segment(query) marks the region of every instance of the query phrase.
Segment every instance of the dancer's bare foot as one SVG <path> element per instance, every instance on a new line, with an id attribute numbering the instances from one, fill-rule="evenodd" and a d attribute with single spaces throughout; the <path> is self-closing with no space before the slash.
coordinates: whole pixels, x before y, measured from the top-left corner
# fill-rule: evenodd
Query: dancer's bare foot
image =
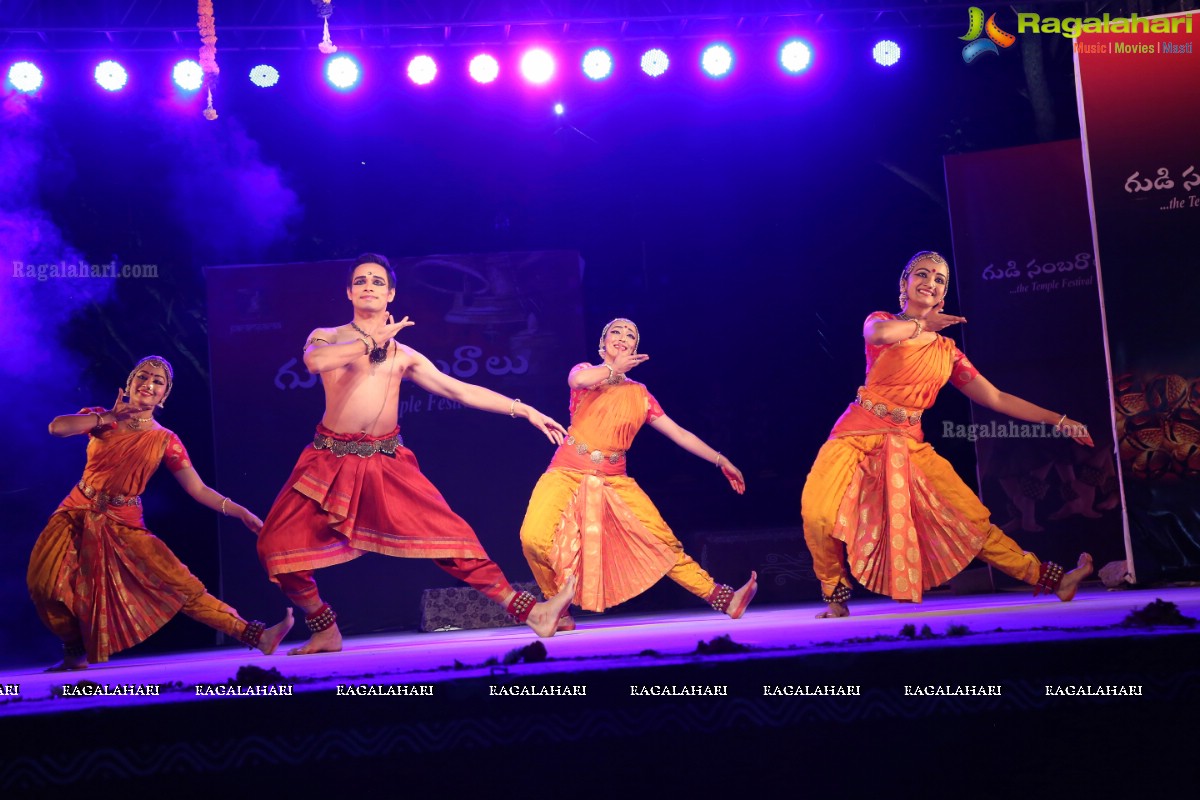
<path id="1" fill-rule="evenodd" d="M 576 575 L 570 575 L 561 591 L 552 598 L 546 601 L 537 603 L 530 612 L 525 623 L 540 637 L 545 638 L 552 637 L 558 628 L 559 619 L 574 597 L 577 583 Z"/>
<path id="2" fill-rule="evenodd" d="M 1059 599 L 1065 602 L 1073 599 L 1081 582 L 1093 573 L 1093 560 L 1090 554 L 1085 552 L 1080 555 L 1076 568 L 1066 573 L 1063 577 L 1056 592 Z"/>
<path id="3" fill-rule="evenodd" d="M 83 670 L 89 668 L 89 662 L 85 654 L 82 656 L 64 656 L 63 660 L 43 671 L 47 673 L 52 673 Z"/>
<path id="4" fill-rule="evenodd" d="M 746 609 L 756 594 L 757 590 L 757 577 L 756 572 L 752 571 L 749 581 L 735 592 L 725 612 L 733 619 L 739 619 L 744 613 Z"/>
<path id="5" fill-rule="evenodd" d="M 338 627 L 335 621 L 329 628 L 313 634 L 309 640 L 302 646 L 288 650 L 288 656 L 312 654 L 326 652 L 341 652 L 343 641 Z"/>
<path id="6" fill-rule="evenodd" d="M 816 615 L 814 617 L 818 619 L 833 618 L 837 618 L 849 616 L 848 605 L 843 603 L 831 602 L 825 611 Z"/>
<path id="7" fill-rule="evenodd" d="M 576 629 L 576 622 L 570 614 L 565 614 L 559 618 L 556 628 L 556 632 L 573 631 Z"/>
<path id="8" fill-rule="evenodd" d="M 293 609 L 287 608 L 284 620 L 264 630 L 259 642 L 258 649 L 265 655 L 273 654 L 283 639 L 294 625 Z"/>

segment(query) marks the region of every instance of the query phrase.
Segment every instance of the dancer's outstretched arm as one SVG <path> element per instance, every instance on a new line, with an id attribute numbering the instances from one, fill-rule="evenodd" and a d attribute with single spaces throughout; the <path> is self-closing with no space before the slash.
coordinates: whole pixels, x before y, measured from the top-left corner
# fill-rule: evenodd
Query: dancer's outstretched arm
<path id="1" fill-rule="evenodd" d="M 1030 422 L 1051 425 L 1080 444 L 1094 446 L 1093 441 L 1085 425 L 1068 417 L 1064 414 L 1059 414 L 1031 403 L 1019 397 L 1001 391 L 981 375 L 976 375 L 972 380 L 959 387 L 966 396 L 976 403 L 1003 414 Z"/>
<path id="2" fill-rule="evenodd" d="M 683 449 L 716 465 L 727 479 L 734 490 L 739 494 L 745 493 L 745 481 L 742 473 L 729 459 L 707 444 L 693 433 L 681 427 L 665 414 L 648 423 Z"/>
<path id="3" fill-rule="evenodd" d="M 452 378 L 439 370 L 427 357 L 407 346 L 401 346 L 409 361 L 404 375 L 426 390 L 476 409 L 525 418 L 554 444 L 561 444 L 566 432 L 560 424 L 531 406 L 516 399 L 511 399 L 489 389 Z"/>

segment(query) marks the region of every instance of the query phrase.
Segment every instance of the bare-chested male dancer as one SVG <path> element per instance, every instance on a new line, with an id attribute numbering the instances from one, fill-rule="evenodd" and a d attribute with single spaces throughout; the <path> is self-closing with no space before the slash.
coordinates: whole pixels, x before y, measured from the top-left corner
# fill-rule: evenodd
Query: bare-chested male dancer
<path id="1" fill-rule="evenodd" d="M 306 447 L 262 526 L 257 551 L 270 577 L 305 614 L 312 637 L 289 655 L 340 651 L 343 642 L 333 610 L 320 597 L 313 575 L 315 569 L 349 561 L 371 551 L 392 556 L 434 559 L 441 568 L 507 608 L 508 612 L 543 637 L 553 636 L 560 615 L 573 598 L 574 584 L 548 602 L 538 603 L 529 592 L 516 592 L 486 552 L 467 523 L 450 509 L 438 491 L 419 470 L 416 459 L 399 437 L 398 404 L 401 381 L 406 377 L 428 391 L 481 410 L 523 417 L 558 445 L 566 433 L 560 425 L 523 402 L 442 374 L 426 356 L 392 339 L 400 330 L 415 324 L 406 317 L 395 323 L 386 308 L 395 297 L 395 276 L 385 256 L 364 253 L 349 274 L 347 295 L 354 308 L 354 321 L 344 326 L 314 329 L 304 346 L 305 367 L 321 376 L 327 406 L 312 445 Z"/>

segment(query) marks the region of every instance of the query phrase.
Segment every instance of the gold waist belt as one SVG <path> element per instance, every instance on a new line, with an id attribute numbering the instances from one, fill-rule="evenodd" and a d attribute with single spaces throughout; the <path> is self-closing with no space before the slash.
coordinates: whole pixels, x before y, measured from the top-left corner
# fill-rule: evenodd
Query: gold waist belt
<path id="1" fill-rule="evenodd" d="M 313 447 L 318 450 L 329 450 L 338 458 L 353 454 L 366 459 L 380 452 L 393 457 L 397 448 L 403 446 L 403 440 L 399 434 L 382 439 L 370 441 L 348 441 L 317 433 L 314 438 Z"/>
<path id="2" fill-rule="evenodd" d="M 621 450 L 617 451 L 607 452 L 591 448 L 585 443 L 576 439 L 573 435 L 568 435 L 563 442 L 567 445 L 573 446 L 579 455 L 588 456 L 593 463 L 599 463 L 607 459 L 612 464 L 616 464 L 626 455 L 626 451 Z"/>
<path id="3" fill-rule="evenodd" d="M 855 402 L 868 411 L 880 418 L 889 418 L 894 422 L 898 424 L 918 425 L 922 415 L 922 410 L 910 410 L 900 407 L 890 407 L 883 403 L 873 401 L 863 395 L 865 387 L 861 387 L 856 395 Z"/>
<path id="4" fill-rule="evenodd" d="M 86 498 L 94 502 L 98 510 L 102 512 L 109 506 L 117 507 L 130 506 L 141 506 L 141 497 L 137 495 L 133 496 L 115 495 L 95 488 L 87 484 L 81 479 L 77 485 Z"/>

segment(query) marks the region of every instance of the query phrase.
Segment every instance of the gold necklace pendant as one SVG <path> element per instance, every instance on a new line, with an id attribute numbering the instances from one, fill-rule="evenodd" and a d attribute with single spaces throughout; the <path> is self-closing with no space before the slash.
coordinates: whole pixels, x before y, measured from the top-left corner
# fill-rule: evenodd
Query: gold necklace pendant
<path id="1" fill-rule="evenodd" d="M 140 429 L 141 425 L 153 421 L 153 416 L 151 415 L 150 417 L 144 418 L 131 417 L 128 421 L 129 427 L 135 429 L 135 430 Z"/>

